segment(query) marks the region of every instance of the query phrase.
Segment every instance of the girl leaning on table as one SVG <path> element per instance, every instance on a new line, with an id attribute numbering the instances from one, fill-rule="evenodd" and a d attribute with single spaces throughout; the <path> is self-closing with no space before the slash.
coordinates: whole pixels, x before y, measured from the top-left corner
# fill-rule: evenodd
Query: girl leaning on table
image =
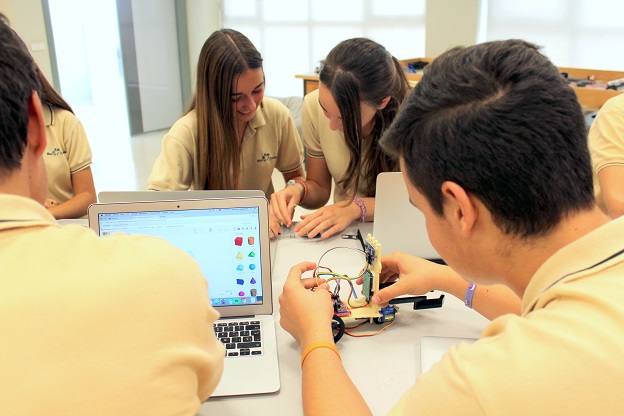
<path id="1" fill-rule="evenodd" d="M 401 103 L 408 93 L 409 85 L 399 62 L 382 45 L 365 38 L 356 38 L 342 41 L 330 51 L 321 70 L 319 88 L 305 97 L 302 112 L 302 129 L 306 152 L 306 165 L 307 175 L 305 179 L 297 178 L 283 190 L 271 195 L 271 211 L 281 224 L 291 227 L 294 210 L 298 204 L 310 209 L 321 208 L 311 214 L 302 217 L 302 221 L 293 229 L 297 234 L 325 238 L 342 231 L 354 221 L 371 221 L 374 215 L 376 177 L 381 172 L 397 170 L 397 162 L 384 154 L 377 143 L 394 118 Z M 330 196 L 333 178 L 335 183 L 334 204 L 325 206 Z"/>
<path id="2" fill-rule="evenodd" d="M 293 120 L 288 109 L 278 101 L 264 96 L 265 82 L 261 55 L 248 38 L 235 30 L 223 29 L 214 32 L 205 42 L 199 56 L 195 94 L 189 111 L 175 123 L 163 138 L 161 152 L 155 162 L 149 180 L 149 190 L 217 190 L 240 189 L 263 190 L 269 197 L 273 192 L 271 176 L 275 167 L 281 171 L 286 181 L 303 177 L 303 148 Z M 270 226 L 272 238 L 278 233 L 280 226 L 271 215 Z"/>
<path id="3" fill-rule="evenodd" d="M 48 192 L 44 205 L 55 218 L 60 219 L 77 218 L 85 216 L 89 205 L 96 202 L 96 194 L 91 169 L 91 151 L 85 131 L 82 125 L 67 102 L 61 97 L 37 68 L 36 72 L 41 86 L 41 99 L 46 131 L 47 144 L 43 159 L 47 170 Z"/>

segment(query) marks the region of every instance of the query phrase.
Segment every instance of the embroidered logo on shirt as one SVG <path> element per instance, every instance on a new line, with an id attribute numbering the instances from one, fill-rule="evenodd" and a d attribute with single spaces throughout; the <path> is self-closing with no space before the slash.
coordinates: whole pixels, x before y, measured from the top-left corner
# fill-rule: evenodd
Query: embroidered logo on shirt
<path id="1" fill-rule="evenodd" d="M 67 153 L 67 152 L 57 147 L 55 147 L 50 151 L 46 152 L 46 155 L 49 156 L 59 156 Z"/>
<path id="2" fill-rule="evenodd" d="M 257 160 L 257 162 L 266 162 L 277 159 L 277 157 L 276 155 L 272 155 L 269 153 L 263 153 L 260 159 Z"/>

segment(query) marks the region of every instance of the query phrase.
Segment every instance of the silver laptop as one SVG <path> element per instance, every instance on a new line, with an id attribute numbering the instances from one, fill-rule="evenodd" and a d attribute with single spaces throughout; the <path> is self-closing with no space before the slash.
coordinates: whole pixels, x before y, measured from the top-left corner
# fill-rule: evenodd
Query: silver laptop
<path id="1" fill-rule="evenodd" d="M 430 242 L 427 232 L 423 214 L 409 202 L 409 196 L 401 172 L 386 172 L 378 175 L 376 185 L 375 207 L 373 232 L 375 236 L 382 244 L 384 253 L 390 254 L 395 251 L 399 251 L 428 259 L 440 259 L 439 255 Z"/>
<path id="2" fill-rule="evenodd" d="M 223 376 L 213 396 L 225 396 L 276 392 L 280 387 L 275 327 L 273 316 L 272 289 L 270 266 L 267 199 L 263 197 L 243 198 L 165 201 L 99 204 L 91 205 L 89 209 L 89 226 L 102 236 L 117 232 L 155 236 L 165 239 L 191 255 L 199 264 L 208 281 L 212 305 L 221 313 L 221 319 L 215 323 L 214 328 L 218 339 L 225 344 L 226 350 L 225 366 Z"/>
<path id="3" fill-rule="evenodd" d="M 98 201 L 101 203 L 124 202 L 153 201 L 180 200 L 220 198 L 247 197 L 265 197 L 264 191 L 258 190 L 200 190 L 198 191 L 103 191 L 98 193 Z"/>
<path id="4" fill-rule="evenodd" d="M 198 199 L 233 198 L 265 197 L 265 193 L 260 190 L 204 190 L 170 191 L 150 191 L 102 191 L 97 194 L 99 203 L 131 202 L 150 201 L 169 201 Z M 271 270 L 273 270 L 277 247 L 277 243 L 274 239 L 270 244 Z"/>

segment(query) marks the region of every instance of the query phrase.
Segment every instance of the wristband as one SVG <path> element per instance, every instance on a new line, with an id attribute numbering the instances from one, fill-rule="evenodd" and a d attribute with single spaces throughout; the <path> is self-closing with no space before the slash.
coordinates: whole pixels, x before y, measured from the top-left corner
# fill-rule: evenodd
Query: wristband
<path id="1" fill-rule="evenodd" d="M 464 300 L 465 306 L 469 307 L 467 308 L 472 308 L 473 299 L 475 290 L 477 286 L 475 282 L 470 282 L 465 294 Z"/>
<path id="2" fill-rule="evenodd" d="M 316 349 L 325 348 L 329 349 L 335 353 L 340 360 L 340 356 L 336 348 L 335 343 L 323 342 L 316 342 L 308 345 L 303 351 L 301 355 L 301 366 L 303 369 L 303 364 L 310 353 Z"/>
<path id="3" fill-rule="evenodd" d="M 360 222 L 365 222 L 366 220 L 367 213 L 367 209 L 365 204 L 361 197 L 355 196 L 353 200 L 353 201 L 358 207 L 360 211 Z"/>
<path id="4" fill-rule="evenodd" d="M 303 202 L 306 196 L 307 192 L 307 187 L 306 180 L 302 177 L 298 177 L 288 181 L 287 184 L 288 185 L 300 184 L 302 187 L 303 191 L 299 203 Z"/>

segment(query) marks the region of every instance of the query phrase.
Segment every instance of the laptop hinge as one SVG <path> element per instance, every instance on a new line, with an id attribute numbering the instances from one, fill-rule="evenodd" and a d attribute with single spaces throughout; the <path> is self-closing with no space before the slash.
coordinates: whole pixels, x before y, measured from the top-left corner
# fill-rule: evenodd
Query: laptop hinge
<path id="1" fill-rule="evenodd" d="M 230 317 L 220 317 L 219 320 L 239 320 L 242 318 L 244 319 L 253 318 L 256 316 L 254 315 L 240 315 L 242 316 Z"/>

